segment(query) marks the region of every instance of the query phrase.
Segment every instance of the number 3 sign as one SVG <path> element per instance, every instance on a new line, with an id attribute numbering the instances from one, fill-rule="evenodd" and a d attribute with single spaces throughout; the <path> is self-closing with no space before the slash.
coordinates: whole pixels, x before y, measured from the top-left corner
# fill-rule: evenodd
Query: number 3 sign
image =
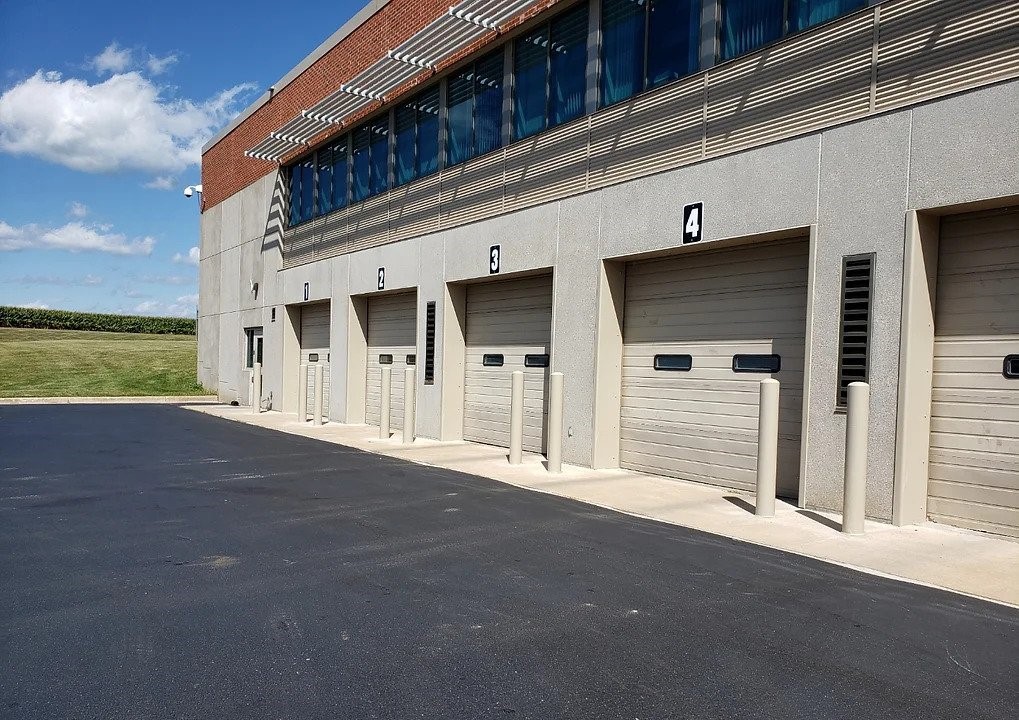
<path id="1" fill-rule="evenodd" d="M 490 247 L 490 274 L 496 274 L 500 272 L 501 254 L 501 245 L 494 245 Z"/>

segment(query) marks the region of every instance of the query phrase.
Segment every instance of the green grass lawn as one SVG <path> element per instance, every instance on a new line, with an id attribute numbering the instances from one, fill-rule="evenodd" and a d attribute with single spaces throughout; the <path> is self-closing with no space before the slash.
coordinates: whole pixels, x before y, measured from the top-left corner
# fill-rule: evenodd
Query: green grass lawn
<path id="1" fill-rule="evenodd" d="M 32 397 L 198 395 L 207 393 L 196 380 L 197 348 L 195 336 L 8 328 L 0 328 L 0 397 Z"/>

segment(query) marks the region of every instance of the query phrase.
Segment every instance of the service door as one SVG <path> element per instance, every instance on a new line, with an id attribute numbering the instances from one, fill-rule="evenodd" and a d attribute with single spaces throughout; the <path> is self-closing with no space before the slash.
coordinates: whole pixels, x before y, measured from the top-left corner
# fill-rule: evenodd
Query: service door
<path id="1" fill-rule="evenodd" d="M 936 295 L 928 495 L 928 514 L 933 520 L 1019 538 L 1019 207 L 945 218 L 941 224 Z"/>
<path id="2" fill-rule="evenodd" d="M 369 297 L 368 304 L 366 406 L 366 422 L 371 425 L 380 426 L 382 368 L 387 367 L 391 369 L 391 410 L 390 425 L 392 429 L 402 430 L 404 414 L 404 377 L 407 366 L 416 364 L 416 293 L 409 293 Z"/>
<path id="3" fill-rule="evenodd" d="M 629 263 L 626 273 L 620 436 L 620 465 L 626 468 L 744 490 L 755 489 L 760 380 L 771 377 L 780 381 L 778 491 L 781 496 L 796 497 L 798 490 L 804 359 L 808 247 L 806 239 L 712 251 L 701 250 L 669 258 Z"/>
<path id="4" fill-rule="evenodd" d="M 469 440 L 508 448 L 511 393 L 511 373 L 516 370 L 524 371 L 524 419 L 523 448 L 529 452 L 545 452 L 546 433 L 548 366 L 551 343 L 552 277 L 546 276 L 468 285 L 466 297 L 466 343 L 464 437 Z"/>
<path id="5" fill-rule="evenodd" d="M 330 304 L 326 302 L 303 306 L 301 316 L 301 363 L 308 363 L 308 384 L 307 407 L 310 414 L 314 406 L 315 388 L 315 366 L 320 363 L 323 367 L 323 415 L 328 417 L 329 400 L 330 340 Z"/>

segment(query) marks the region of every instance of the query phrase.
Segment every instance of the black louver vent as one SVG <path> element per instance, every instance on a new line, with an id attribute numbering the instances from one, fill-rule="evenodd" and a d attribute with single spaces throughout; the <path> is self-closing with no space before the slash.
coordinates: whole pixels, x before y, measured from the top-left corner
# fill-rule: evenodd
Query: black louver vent
<path id="1" fill-rule="evenodd" d="M 842 408 L 846 407 L 848 386 L 852 382 L 869 382 L 869 349 L 874 255 L 845 257 L 843 265 L 842 288 L 842 311 L 841 316 L 837 406 Z"/>

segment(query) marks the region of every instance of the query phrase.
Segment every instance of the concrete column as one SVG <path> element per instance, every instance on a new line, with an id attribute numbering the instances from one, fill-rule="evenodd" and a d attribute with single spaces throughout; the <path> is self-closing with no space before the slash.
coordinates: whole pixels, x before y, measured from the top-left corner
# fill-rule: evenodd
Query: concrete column
<path id="1" fill-rule="evenodd" d="M 324 385 L 324 366 L 320 363 L 315 363 L 315 389 L 314 402 L 313 423 L 317 426 L 322 425 L 323 421 Z"/>
<path id="2" fill-rule="evenodd" d="M 523 371 L 512 371 L 511 380 L 510 440 L 509 457 L 509 464 L 520 464 L 522 460 L 523 419 L 524 380 Z"/>
<path id="3" fill-rule="evenodd" d="M 387 366 L 381 369 L 380 423 L 379 437 L 384 440 L 388 440 L 390 436 L 391 393 L 391 368 Z"/>
<path id="4" fill-rule="evenodd" d="M 298 421 L 303 423 L 308 420 L 307 415 L 308 371 L 309 367 L 307 363 L 303 363 L 299 365 L 297 409 Z"/>
<path id="5" fill-rule="evenodd" d="M 261 364 L 257 362 L 253 364 L 252 373 L 252 412 L 256 414 L 261 413 L 262 375 Z"/>
<path id="6" fill-rule="evenodd" d="M 413 443 L 415 436 L 416 408 L 415 403 L 415 386 L 416 374 L 414 366 L 409 366 L 405 369 L 404 386 L 404 410 L 403 433 L 403 443 L 408 444 Z"/>
<path id="7" fill-rule="evenodd" d="M 869 424 L 869 405 L 870 389 L 868 383 L 854 382 L 848 385 L 848 392 L 843 514 L 842 525 L 843 534 L 864 534 L 866 495 L 867 443 Z"/>
<path id="8" fill-rule="evenodd" d="M 779 403 L 780 382 L 771 378 L 760 381 L 759 425 L 758 436 L 756 502 L 756 515 L 762 517 L 771 517 L 775 516 L 778 437 Z"/>
<path id="9" fill-rule="evenodd" d="M 555 372 L 550 375 L 549 386 L 548 432 L 547 449 L 548 472 L 561 473 L 563 434 L 563 389 L 564 377 L 562 372 Z"/>

